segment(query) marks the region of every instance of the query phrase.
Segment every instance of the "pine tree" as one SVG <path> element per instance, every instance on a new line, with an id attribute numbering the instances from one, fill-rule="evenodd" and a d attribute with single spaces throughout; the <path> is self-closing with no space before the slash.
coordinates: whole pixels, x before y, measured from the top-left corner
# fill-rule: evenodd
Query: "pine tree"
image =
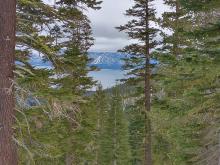
<path id="1" fill-rule="evenodd" d="M 18 19 L 17 30 L 17 47 L 22 49 L 17 50 L 17 69 L 16 74 L 17 92 L 17 98 L 22 98 L 23 103 L 21 108 L 19 104 L 19 112 L 17 116 L 17 134 L 16 141 L 19 146 L 20 160 L 21 164 L 27 162 L 41 164 L 55 164 L 70 163 L 81 164 L 86 161 L 90 162 L 90 158 L 91 152 L 86 150 L 93 136 L 91 134 L 94 125 L 87 128 L 87 124 L 94 118 L 88 117 L 90 113 L 88 108 L 83 114 L 84 107 L 87 100 L 85 96 L 86 90 L 90 88 L 93 83 L 92 79 L 86 75 L 89 70 L 87 66 L 89 60 L 87 56 L 87 52 L 92 43 L 90 23 L 88 19 L 82 12 L 80 7 L 81 3 L 77 0 L 77 4 L 68 6 L 63 3 L 57 4 L 54 8 L 40 1 L 33 1 L 19 0 L 17 8 Z M 52 65 L 50 69 L 34 68 L 30 62 L 34 52 L 38 52 L 43 58 L 43 60 L 48 62 Z M 30 100 L 30 97 L 36 100 L 33 106 L 26 106 L 26 100 Z M 83 138 L 85 143 L 80 143 Z M 45 146 L 57 146 L 55 147 L 43 147 Z M 93 4 L 95 1 L 87 3 Z M 65 2 L 70 3 L 70 1 Z"/>
<path id="2" fill-rule="evenodd" d="M 173 55 L 176 57 L 177 57 L 183 54 L 184 49 L 188 44 L 189 46 L 189 42 L 187 39 L 184 34 L 185 34 L 186 30 L 190 28 L 190 22 L 188 21 L 189 17 L 187 14 L 186 10 L 185 12 L 180 2 L 180 0 L 165 0 L 164 4 L 170 6 L 172 11 L 167 11 L 163 13 L 162 18 L 163 16 L 162 20 L 161 27 L 166 29 L 167 30 L 171 31 L 172 35 L 166 34 L 168 32 L 162 32 L 163 40 L 162 45 L 163 43 L 163 51 L 164 51 Z"/>
<path id="3" fill-rule="evenodd" d="M 100 9 L 100 5 L 102 2 L 103 1 L 93 0 L 57 0 L 57 2 L 56 0 L 57 4 L 61 4 L 70 6 L 73 7 L 71 6 L 78 7 L 84 7 L 82 6 L 86 7 L 84 6 L 94 9 Z"/>
<path id="4" fill-rule="evenodd" d="M 219 86 L 217 82 L 219 81 L 219 69 L 215 66 L 220 64 L 219 63 L 219 19 L 220 21 L 219 12 L 220 5 L 219 1 L 214 0 L 210 1 L 199 1 L 193 6 L 187 6 L 191 3 L 187 2 L 183 3 L 189 11 L 193 12 L 196 16 L 198 23 L 197 29 L 193 32 L 194 38 L 200 42 L 197 45 L 195 53 L 199 54 L 197 58 L 201 60 L 208 71 L 202 71 L 203 74 L 203 85 L 201 85 L 199 89 L 203 91 L 201 95 L 203 99 L 203 107 L 198 106 L 194 110 L 200 113 L 200 117 L 192 116 L 201 122 L 205 126 L 200 130 L 201 132 L 200 137 L 202 142 L 201 145 L 202 147 L 198 150 L 201 152 L 197 154 L 197 159 L 194 160 L 200 164 L 219 164 L 219 138 L 218 127 L 219 126 L 215 127 L 219 120 L 216 117 L 211 115 L 219 110 L 219 102 L 217 101 L 219 96 Z M 210 119 L 203 120 L 205 116 Z M 202 111 L 206 108 L 206 112 Z"/>
<path id="5" fill-rule="evenodd" d="M 106 120 L 104 124 L 103 132 L 101 142 L 101 152 L 102 150 L 101 157 L 101 163 L 104 165 L 110 164 L 117 165 L 129 164 L 130 162 L 130 150 L 128 140 L 128 127 L 124 112 L 123 113 L 122 100 L 120 94 L 117 90 L 118 89 L 114 89 L 113 94 L 110 99 L 109 106 L 110 104 L 107 114 L 108 115 Z"/>
<path id="6" fill-rule="evenodd" d="M 4 164 L 15 165 L 17 164 L 17 158 L 16 147 L 13 140 L 13 129 L 15 109 L 14 94 L 14 88 L 13 90 L 14 82 L 14 76 L 13 74 L 15 62 L 15 44 L 16 10 L 16 0 L 9 0 L 6 2 L 2 0 L 0 2 L 1 5 L 0 10 L 0 49 L 0 164 Z"/>
<path id="7" fill-rule="evenodd" d="M 95 158 L 94 165 L 97 165 L 102 164 L 102 144 L 102 139 L 104 135 L 104 129 L 105 123 L 107 119 L 107 114 L 109 107 L 108 98 L 100 85 L 99 85 L 95 95 L 94 98 L 93 102 L 95 110 L 97 115 L 96 120 L 96 129 L 94 138 L 95 144 Z"/>
<path id="8" fill-rule="evenodd" d="M 181 1 L 181 5 L 188 14 L 190 13 L 191 18 L 189 19 L 193 22 L 191 30 L 185 32 L 185 37 L 193 43 L 190 46 L 186 48 L 185 54 L 181 59 L 173 61 L 170 57 L 163 57 L 159 58 L 160 63 L 164 63 L 166 65 L 161 65 L 158 71 L 157 84 L 158 89 L 154 97 L 154 111 L 152 115 L 154 119 L 154 126 L 157 129 L 155 141 L 156 141 L 155 147 L 157 148 L 155 154 L 157 158 L 156 164 L 218 164 L 219 147 L 217 147 L 218 143 L 218 128 L 214 123 L 218 122 L 218 118 L 216 113 L 219 109 L 218 107 L 219 103 L 215 100 L 219 97 L 219 92 L 215 89 L 220 87 L 217 85 L 219 68 L 215 65 L 218 65 L 217 55 L 218 41 L 218 32 L 215 30 L 219 29 L 217 21 L 218 17 L 217 10 L 218 12 L 219 2 L 215 1 Z"/>
<path id="9" fill-rule="evenodd" d="M 131 81 L 140 82 L 144 82 L 144 88 L 141 93 L 141 95 L 144 95 L 144 105 L 145 125 L 145 140 L 144 147 L 145 153 L 144 160 L 144 164 L 148 165 L 152 165 L 152 148 L 151 143 L 152 139 L 151 138 L 152 134 L 151 129 L 150 113 L 151 109 L 151 72 L 150 59 L 151 55 L 150 50 L 155 47 L 157 43 L 155 40 L 156 33 L 158 30 L 150 26 L 151 21 L 156 22 L 155 13 L 155 9 L 151 6 L 153 1 L 151 0 L 134 0 L 135 4 L 131 9 L 127 10 L 126 15 L 135 17 L 125 25 L 118 28 L 121 31 L 125 31 L 131 39 L 139 40 L 137 44 L 133 44 L 124 48 L 121 52 L 126 52 L 130 54 L 130 58 L 126 60 L 125 69 L 131 70 L 129 74 L 135 76 L 126 81 Z"/>
<path id="10" fill-rule="evenodd" d="M 132 105 L 134 106 L 128 106 L 126 111 L 127 117 L 128 115 L 129 127 L 129 142 L 131 150 L 131 164 L 138 165 L 142 164 L 143 156 L 143 142 L 142 142 L 144 138 L 144 116 L 142 115 L 141 108 L 137 108 L 139 107 Z"/>

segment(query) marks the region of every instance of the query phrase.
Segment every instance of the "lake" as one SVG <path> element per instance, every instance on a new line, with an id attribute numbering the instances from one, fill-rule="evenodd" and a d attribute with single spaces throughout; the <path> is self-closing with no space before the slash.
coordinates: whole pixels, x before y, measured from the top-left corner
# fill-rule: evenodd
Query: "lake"
<path id="1" fill-rule="evenodd" d="M 127 77 L 125 75 L 126 72 L 121 70 L 104 69 L 101 70 L 96 72 L 93 72 L 95 71 L 89 73 L 89 77 L 90 76 L 94 78 L 94 80 L 96 80 L 101 83 L 104 89 L 113 87 L 113 86 L 117 84 L 117 80 L 120 79 Z M 95 90 L 95 89 L 96 88 L 92 89 Z"/>

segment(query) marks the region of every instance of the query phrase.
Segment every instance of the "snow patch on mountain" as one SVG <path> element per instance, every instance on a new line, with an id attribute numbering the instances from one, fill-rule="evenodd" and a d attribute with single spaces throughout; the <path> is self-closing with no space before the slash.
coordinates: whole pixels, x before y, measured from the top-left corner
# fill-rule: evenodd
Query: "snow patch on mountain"
<path id="1" fill-rule="evenodd" d="M 98 58 L 94 60 L 91 64 L 97 64 L 102 63 L 103 56 L 102 58 L 102 56 L 98 56 Z"/>
<path id="2" fill-rule="evenodd" d="M 96 66 L 101 69 L 111 69 L 115 70 L 115 69 L 117 70 L 122 69 L 123 64 L 124 66 L 124 61 L 122 59 L 126 57 L 126 55 L 121 53 L 115 52 L 90 52 L 89 55 L 90 59 L 91 57 L 91 61 L 90 65 L 95 66 Z"/>

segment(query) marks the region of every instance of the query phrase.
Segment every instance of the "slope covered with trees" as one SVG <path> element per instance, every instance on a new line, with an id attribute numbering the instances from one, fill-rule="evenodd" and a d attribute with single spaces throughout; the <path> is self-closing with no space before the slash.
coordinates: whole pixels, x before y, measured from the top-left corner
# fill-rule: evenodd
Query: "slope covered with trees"
<path id="1" fill-rule="evenodd" d="M 163 0 L 164 4 L 169 6 L 170 10 L 163 13 L 161 18 L 157 18 L 157 12 L 154 8 L 155 0 L 134 0 L 134 5 L 126 11 L 125 15 L 131 18 L 126 24 L 118 27 L 119 31 L 125 32 L 134 43 L 121 49 L 121 52 L 130 54 L 124 60 L 124 69 L 129 77 L 120 84 L 113 88 L 104 91 L 100 84 L 95 92 L 87 92 L 97 84 L 87 73 L 97 69 L 89 64 L 88 52 L 94 41 L 92 34 L 91 22 L 85 13 L 87 9 L 100 10 L 102 1 L 92 0 L 58 0 L 52 5 L 40 0 L 18 0 L 16 5 L 15 0 L 7 0 L 7 3 L 0 0 L 0 123 L 0 165 L 34 164 L 39 165 L 151 165 L 218 165 L 220 161 L 219 135 L 220 109 L 220 13 L 220 0 Z M 34 66 L 31 60 L 38 58 L 50 64 L 50 68 Z M 151 64 L 151 59 L 156 59 L 158 64 Z"/>

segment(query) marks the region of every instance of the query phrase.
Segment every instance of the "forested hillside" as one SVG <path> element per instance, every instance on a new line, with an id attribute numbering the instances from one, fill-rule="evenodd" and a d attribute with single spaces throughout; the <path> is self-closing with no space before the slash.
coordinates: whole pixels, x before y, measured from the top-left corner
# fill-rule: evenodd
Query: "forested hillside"
<path id="1" fill-rule="evenodd" d="M 163 0 L 164 5 L 169 9 L 160 16 L 155 8 L 156 0 L 132 0 L 132 7 L 124 11 L 128 22 L 115 28 L 120 32 L 125 33 L 132 44 L 126 46 L 117 53 L 112 52 L 104 53 L 90 52 L 90 48 L 95 44 L 93 34 L 91 21 L 87 15 L 91 10 L 100 11 L 104 2 L 97 0 L 56 0 L 52 3 L 45 0 L 0 0 L 0 165 L 220 165 L 220 159 L 220 11 L 220 0 Z M 106 68 L 118 71 L 123 70 L 126 75 L 113 88 L 105 89 L 89 74 Z M 105 75 L 106 79 L 111 75 Z M 96 92 L 91 90 L 96 88 Z"/>

